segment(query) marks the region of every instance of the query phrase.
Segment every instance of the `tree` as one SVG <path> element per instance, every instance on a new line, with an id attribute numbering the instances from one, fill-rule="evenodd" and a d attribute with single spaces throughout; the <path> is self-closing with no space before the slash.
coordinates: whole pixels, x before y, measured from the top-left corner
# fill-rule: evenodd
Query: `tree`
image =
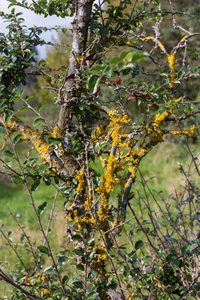
<path id="1" fill-rule="evenodd" d="M 1 34 L 1 125 L 5 131 L 4 139 L 10 141 L 12 151 L 4 150 L 3 154 L 17 162 L 18 167 L 13 167 L 4 160 L 4 165 L 15 184 L 22 184 L 26 187 L 42 233 L 45 241 L 43 245 L 37 245 L 37 251 L 33 250 L 29 237 L 25 234 L 36 266 L 34 270 L 27 270 L 23 267 L 17 277 L 11 278 L 4 269 L 0 267 L 0 277 L 15 287 L 14 292 L 18 299 L 110 299 L 163 299 L 192 296 L 196 296 L 194 285 L 195 277 L 188 279 L 178 274 L 182 269 L 175 269 L 178 256 L 173 256 L 162 239 L 160 248 L 153 244 L 152 239 L 132 208 L 136 197 L 133 189 L 140 163 L 158 144 L 163 142 L 166 135 L 191 136 L 197 132 L 197 126 L 184 129 L 184 122 L 200 113 L 190 105 L 199 101 L 193 101 L 189 96 L 181 95 L 179 87 L 185 82 L 199 78 L 199 68 L 190 68 L 181 64 L 177 69 L 176 54 L 184 48 L 184 62 L 189 49 L 194 55 L 194 59 L 198 61 L 198 50 L 195 46 L 196 33 L 175 24 L 184 34 L 171 50 L 161 43 L 159 27 L 161 19 L 173 14 L 175 20 L 177 14 L 184 16 L 185 12 L 166 11 L 159 8 L 159 1 L 139 1 L 121 0 L 118 6 L 113 6 L 108 0 L 97 3 L 91 0 L 65 1 L 33 1 L 30 5 L 25 1 L 10 0 L 10 6 L 18 5 L 45 15 L 56 15 L 65 17 L 74 15 L 71 51 L 65 74 L 54 74 L 44 60 L 34 63 L 34 52 L 31 47 L 43 43 L 39 37 L 42 29 L 38 26 L 28 30 L 23 24 L 23 18 L 12 9 L 11 14 L 5 15 L 2 11 L 1 16 L 10 22 L 8 36 Z M 68 236 L 73 245 L 73 252 L 75 263 L 79 277 L 68 282 L 68 276 L 63 274 L 60 269 L 68 254 L 61 253 L 56 259 L 41 220 L 41 214 L 47 206 L 46 201 L 37 208 L 34 201 L 34 193 L 43 180 L 47 185 L 51 185 L 64 197 L 65 204 Z M 33 107 L 29 104 L 31 96 L 23 97 L 22 85 L 26 85 L 26 79 L 29 73 L 46 77 L 50 89 L 55 92 L 56 98 L 55 104 L 60 105 L 57 123 L 52 125 L 41 113 L 43 106 Z M 151 262 L 158 258 L 157 266 L 150 269 L 149 256 L 145 256 L 145 268 L 138 269 L 136 263 L 140 265 L 136 252 L 143 246 L 143 240 L 136 241 L 134 250 L 129 253 L 123 250 L 123 246 L 118 246 L 117 237 L 121 234 L 126 221 L 127 207 L 131 210 L 140 228 L 146 236 L 148 245 L 154 253 L 150 258 Z M 37 115 L 33 126 L 39 126 L 37 130 L 24 122 L 16 110 L 15 101 L 21 101 Z M 37 152 L 36 157 L 27 157 L 24 162 L 20 162 L 17 146 L 25 141 L 29 141 Z M 146 120 L 134 115 L 130 108 L 133 102 L 146 108 Z M 180 238 L 186 254 L 194 255 L 186 247 L 190 241 L 174 225 L 173 229 Z M 45 255 L 51 258 L 51 268 L 44 271 L 41 260 Z M 113 89 L 113 99 L 107 99 L 102 95 L 101 86 L 103 91 Z M 105 55 L 115 48 L 119 51 L 119 55 L 107 59 Z M 151 35 L 146 35 L 144 31 L 146 25 L 153 27 Z M 166 276 L 170 278 L 176 288 L 170 289 Z M 129 73 L 132 78 L 130 82 L 124 82 L 124 78 Z M 101 175 L 94 164 L 101 164 Z M 113 204 L 113 191 L 118 194 Z M 152 68 L 145 71 L 147 62 Z M 34 68 L 34 72 L 29 70 L 30 66 Z M 59 72 L 59 66 L 53 66 Z M 190 15 L 199 14 L 191 11 Z M 41 159 L 46 163 L 41 165 Z M 172 225 L 171 218 L 168 224 Z M 153 226 L 153 216 L 151 220 Z"/>

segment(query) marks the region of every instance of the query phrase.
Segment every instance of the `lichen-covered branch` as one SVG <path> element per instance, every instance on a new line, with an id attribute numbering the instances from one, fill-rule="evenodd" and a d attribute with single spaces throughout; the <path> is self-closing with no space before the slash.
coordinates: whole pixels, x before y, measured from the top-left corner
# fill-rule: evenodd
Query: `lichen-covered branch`
<path id="1" fill-rule="evenodd" d="M 0 120 L 1 126 L 2 124 L 5 128 L 6 126 L 10 132 L 17 132 L 21 134 L 24 140 L 30 141 L 33 145 L 36 150 L 39 154 L 46 162 L 53 173 L 64 180 L 68 179 L 69 173 L 64 164 L 58 157 L 55 152 L 53 146 L 47 143 L 43 136 L 37 131 L 33 129 L 28 125 L 21 120 L 16 116 L 12 116 L 12 118 L 6 123 L 4 118 L 2 117 Z"/>

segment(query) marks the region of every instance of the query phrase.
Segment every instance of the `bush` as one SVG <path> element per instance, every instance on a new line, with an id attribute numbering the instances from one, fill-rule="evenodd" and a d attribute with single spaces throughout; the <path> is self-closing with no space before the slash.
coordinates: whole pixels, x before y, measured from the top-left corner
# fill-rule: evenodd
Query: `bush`
<path id="1" fill-rule="evenodd" d="M 165 140 L 165 136 L 192 137 L 199 131 L 193 121 L 200 111 L 194 107 L 200 101 L 193 101 L 182 93 L 181 85 L 185 82 L 199 79 L 199 68 L 195 66 L 184 67 L 190 42 L 196 63 L 198 59 L 198 49 L 194 47 L 196 34 L 178 24 L 173 7 L 168 11 L 160 9 L 159 1 L 140 2 L 121 1 L 116 7 L 106 0 L 105 5 L 91 1 L 42 1 L 30 3 L 11 0 L 10 6 L 19 5 L 45 16 L 53 14 L 64 17 L 74 15 L 71 52 L 64 76 L 58 66 L 55 74 L 43 59 L 35 64 L 33 46 L 45 43 L 39 37 L 41 26 L 28 29 L 23 25 L 23 18 L 12 9 L 10 14 L 0 13 L 9 23 L 9 35 L 1 34 L 1 50 L 0 93 L 1 117 L 0 122 L 4 140 L 2 147 L 4 171 L 19 188 L 25 187 L 40 235 L 32 239 L 15 214 L 10 211 L 21 233 L 20 241 L 16 230 L 16 241 L 1 227 L 1 233 L 9 249 L 13 251 L 18 259 L 17 264 L 9 256 L 1 261 L 0 278 L 13 287 L 10 295 L 17 299 L 130 299 L 199 299 L 199 287 L 198 257 L 199 253 L 198 186 L 189 176 L 194 164 L 198 179 L 199 172 L 197 160 L 187 145 L 192 160 L 188 171 L 181 165 L 180 170 L 187 180 L 183 189 L 168 196 L 153 192 L 140 172 L 140 166 L 145 157 L 150 157 L 149 153 Z M 42 103 L 37 107 L 30 105 L 32 96 L 24 96 L 23 86 L 29 73 L 45 77 L 56 96 L 55 104 L 60 107 L 56 124 L 44 117 Z M 160 23 L 167 16 L 172 16 L 173 22 L 181 32 L 178 41 L 170 52 L 160 40 Z M 66 229 L 66 238 L 52 226 L 58 197 L 63 201 L 66 225 L 61 221 L 59 229 Z M 45 187 L 46 195 L 54 196 L 51 212 L 47 207 L 51 200 L 41 197 L 38 205 L 37 192 Z M 120 50 L 115 57 L 107 58 L 106 54 L 116 47 Z M 28 108 L 34 115 L 33 126 L 31 114 L 27 122 L 23 113 Z M 144 110 L 144 114 L 137 114 L 131 108 L 132 103 Z M 151 24 L 152 28 L 150 35 L 146 35 L 142 28 Z M 134 189 L 139 177 L 144 191 Z M 182 64 L 177 67 L 176 59 L 180 59 L 182 53 Z M 133 222 L 128 222 L 127 213 L 132 214 Z M 23 108 L 15 105 L 16 101 L 24 104 Z M 113 91 L 107 99 L 109 88 Z M 33 147 L 22 148 L 27 143 Z M 186 12 L 177 12 L 184 17 Z M 136 211 L 137 200 L 140 210 Z M 125 236 L 130 246 L 126 245 Z"/>

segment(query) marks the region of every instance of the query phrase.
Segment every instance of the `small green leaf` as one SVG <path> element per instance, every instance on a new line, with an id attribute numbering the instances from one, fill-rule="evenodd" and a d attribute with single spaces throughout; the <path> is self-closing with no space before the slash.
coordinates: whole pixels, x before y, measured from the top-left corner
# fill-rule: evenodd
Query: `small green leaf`
<path id="1" fill-rule="evenodd" d="M 82 241 L 82 237 L 80 235 L 76 234 L 72 236 L 72 240 L 75 241 Z"/>
<path id="2" fill-rule="evenodd" d="M 100 28 L 100 34 L 103 38 L 107 36 L 109 31 L 109 29 L 108 28 L 104 26 L 105 27 Z"/>
<path id="3" fill-rule="evenodd" d="M 65 284 L 68 282 L 69 278 L 67 275 L 65 275 L 62 280 L 62 283 Z"/>
<path id="4" fill-rule="evenodd" d="M 81 288 L 83 288 L 83 284 L 79 281 L 75 281 L 74 283 L 73 281 L 73 285 L 77 288 L 83 289 Z"/>
<path id="5" fill-rule="evenodd" d="M 24 90 L 21 90 L 19 93 L 19 97 L 22 98 L 24 93 Z"/>
<path id="6" fill-rule="evenodd" d="M 92 238 L 89 238 L 86 242 L 87 245 L 90 245 L 94 240 L 93 236 Z"/>
<path id="7" fill-rule="evenodd" d="M 25 101 L 28 101 L 34 98 L 34 96 L 26 96 L 25 99 Z"/>
<path id="8" fill-rule="evenodd" d="M 5 114 L 6 114 L 5 119 L 6 124 L 12 117 L 13 116 L 13 112 L 11 111 L 6 111 Z"/>
<path id="9" fill-rule="evenodd" d="M 38 215 L 41 215 L 43 213 L 46 208 L 48 204 L 49 203 L 45 202 L 43 204 L 38 207 Z"/>
<path id="10" fill-rule="evenodd" d="M 34 120 L 33 126 L 37 126 L 46 121 L 42 118 L 38 118 Z"/>
<path id="11" fill-rule="evenodd" d="M 31 191 L 36 191 L 36 190 L 38 187 L 40 183 L 40 179 L 36 179 L 31 185 L 31 189 L 30 187 Z"/>
<path id="12" fill-rule="evenodd" d="M 40 60 L 38 64 L 38 68 L 40 68 L 46 64 L 46 61 L 44 60 Z"/>
<path id="13" fill-rule="evenodd" d="M 125 58 L 125 62 L 128 63 L 130 62 L 133 63 L 141 61 L 143 61 L 150 55 L 146 52 L 142 51 L 137 51 L 135 52 L 131 52 L 127 54 Z"/>
<path id="14" fill-rule="evenodd" d="M 39 112 L 46 106 L 44 105 L 40 105 L 37 107 L 37 111 Z"/>
<path id="15" fill-rule="evenodd" d="M 57 275 L 57 274 L 55 270 L 51 268 L 51 269 L 46 270 L 45 274 L 52 275 Z M 46 247 L 45 246 L 45 248 L 46 248 Z"/>
<path id="16" fill-rule="evenodd" d="M 91 251 L 93 252 L 90 252 L 87 254 L 88 258 L 88 260 L 91 260 L 93 257 L 95 253 L 95 251 Z"/>
<path id="17" fill-rule="evenodd" d="M 89 79 L 88 84 L 89 89 L 93 95 L 94 94 L 97 92 L 97 91 L 101 78 L 100 76 L 96 75 L 92 75 Z"/>
<path id="18" fill-rule="evenodd" d="M 17 95 L 13 96 L 10 100 L 10 102 L 18 101 L 21 100 L 19 96 Z"/>
<path id="19" fill-rule="evenodd" d="M 185 71 L 183 70 L 182 70 L 178 72 L 178 79 L 180 79 L 185 75 Z"/>
<path id="20" fill-rule="evenodd" d="M 40 252 L 48 255 L 49 256 L 50 255 L 49 252 L 48 248 L 44 246 L 39 246 L 37 247 Z"/>
<path id="21" fill-rule="evenodd" d="M 84 267 L 83 264 L 79 264 L 75 266 L 77 267 L 76 268 L 79 270 L 84 271 Z"/>
<path id="22" fill-rule="evenodd" d="M 60 138 L 49 137 L 48 139 L 48 143 L 51 145 L 56 145 L 61 143 L 62 139 Z"/>
<path id="23" fill-rule="evenodd" d="M 76 255 L 83 256 L 84 253 L 82 249 L 78 248 L 80 249 L 74 249 L 73 251 Z"/>
<path id="24" fill-rule="evenodd" d="M 23 136 L 20 134 L 18 134 L 14 139 L 13 141 L 15 145 L 16 144 L 19 142 L 19 141 Z"/>
<path id="25" fill-rule="evenodd" d="M 67 223 L 70 227 L 70 225 L 74 225 L 75 223 L 75 221 L 68 221 Z M 67 203 L 68 203 L 68 202 L 67 201 Z M 65 205 L 65 207 L 66 207 L 66 206 Z"/>
<path id="26" fill-rule="evenodd" d="M 61 257 L 59 257 L 58 262 L 59 265 L 62 265 L 67 259 L 67 257 L 63 256 Z"/>
<path id="27" fill-rule="evenodd" d="M 113 71 L 115 67 L 114 65 L 110 64 L 104 68 L 103 73 L 104 74 L 108 76 L 110 78 L 112 75 Z"/>
<path id="28" fill-rule="evenodd" d="M 31 108 L 28 106 L 24 106 L 20 108 L 19 107 L 18 111 L 21 111 L 26 110 Z"/>
<path id="29" fill-rule="evenodd" d="M 89 279 L 91 279 L 97 275 L 97 271 L 91 271 L 90 273 L 89 271 L 88 278 Z"/>
<path id="30" fill-rule="evenodd" d="M 38 278 L 34 276 L 35 277 L 31 277 L 29 281 L 31 282 L 29 283 L 33 283 L 31 284 L 36 283 L 37 283 Z"/>
<path id="31" fill-rule="evenodd" d="M 90 299 L 88 300 L 92 299 L 91 300 L 96 299 L 97 296 L 99 296 L 99 293 L 95 292 L 89 292 L 91 293 L 87 294 L 87 299 Z"/>
<path id="32" fill-rule="evenodd" d="M 117 255 L 118 251 L 115 249 L 111 249 L 109 252 L 110 255 L 112 256 Z"/>
<path id="33" fill-rule="evenodd" d="M 14 157 L 14 153 L 10 152 L 9 150 L 5 150 L 4 152 L 3 150 L 3 154 L 8 157 Z"/>
<path id="34" fill-rule="evenodd" d="M 143 241 L 140 240 L 135 243 L 135 248 L 136 250 L 140 249 L 143 245 Z"/>
<path id="35" fill-rule="evenodd" d="M 18 184 L 23 184 L 24 183 L 24 179 L 22 177 L 15 175 L 14 174 L 11 178 L 11 179 L 15 184 L 20 185 Z"/>

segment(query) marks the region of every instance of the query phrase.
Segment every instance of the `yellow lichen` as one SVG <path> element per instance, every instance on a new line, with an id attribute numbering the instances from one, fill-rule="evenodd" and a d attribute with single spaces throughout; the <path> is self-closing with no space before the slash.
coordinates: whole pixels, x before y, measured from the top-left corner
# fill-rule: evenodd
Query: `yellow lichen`
<path id="1" fill-rule="evenodd" d="M 194 135 L 197 131 L 198 128 L 194 125 L 192 125 L 190 130 L 185 130 L 185 129 L 181 131 L 170 131 L 171 134 L 179 136 L 186 135 L 190 136 Z"/>
<path id="2" fill-rule="evenodd" d="M 175 53 L 171 54 L 168 54 L 167 57 L 170 69 L 174 72 L 173 73 L 175 72 Z"/>
<path id="3" fill-rule="evenodd" d="M 56 138 L 61 136 L 62 134 L 62 130 L 56 125 L 53 130 L 54 131 L 50 133 L 50 136 Z"/>
<path id="4" fill-rule="evenodd" d="M 79 181 L 78 186 L 76 192 L 78 194 L 78 196 L 84 187 L 85 185 L 85 183 L 84 170 L 79 170 L 81 171 L 77 171 L 76 175 L 76 179 Z"/>

